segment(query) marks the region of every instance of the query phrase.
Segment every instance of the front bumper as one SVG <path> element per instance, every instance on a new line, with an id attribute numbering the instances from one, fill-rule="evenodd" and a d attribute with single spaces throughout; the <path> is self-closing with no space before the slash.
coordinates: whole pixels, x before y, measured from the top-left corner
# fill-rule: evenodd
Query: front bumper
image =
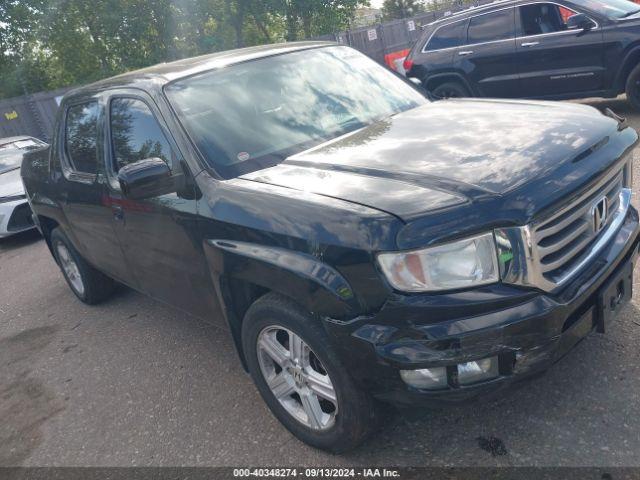
<path id="1" fill-rule="evenodd" d="M 18 233 L 35 228 L 30 207 L 26 199 L 20 199 L 11 201 L 0 203 L 0 239 Z"/>
<path id="2" fill-rule="evenodd" d="M 482 394 L 499 391 L 503 388 L 547 369 L 599 325 L 598 296 L 608 281 L 629 267 L 638 255 L 640 229 L 637 210 L 630 208 L 620 229 L 592 262 L 559 292 L 551 294 L 540 290 L 499 284 L 467 291 L 434 295 L 396 295 L 376 314 L 347 321 L 325 320 L 326 328 L 341 354 L 342 360 L 358 383 L 379 399 L 398 404 L 435 404 L 466 400 Z M 458 364 L 498 355 L 500 375 L 495 379 L 466 386 L 450 382 L 448 387 L 438 390 L 420 390 L 409 386 L 402 381 L 399 371 L 443 366 L 454 368 Z"/>

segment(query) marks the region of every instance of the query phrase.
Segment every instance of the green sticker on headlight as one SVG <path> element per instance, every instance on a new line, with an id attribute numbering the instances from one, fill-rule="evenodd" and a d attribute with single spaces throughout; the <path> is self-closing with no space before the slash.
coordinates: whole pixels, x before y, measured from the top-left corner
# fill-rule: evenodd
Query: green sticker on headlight
<path id="1" fill-rule="evenodd" d="M 509 252 L 504 252 L 499 255 L 499 260 L 501 264 L 504 264 L 512 260 L 513 258 L 513 253 Z"/>

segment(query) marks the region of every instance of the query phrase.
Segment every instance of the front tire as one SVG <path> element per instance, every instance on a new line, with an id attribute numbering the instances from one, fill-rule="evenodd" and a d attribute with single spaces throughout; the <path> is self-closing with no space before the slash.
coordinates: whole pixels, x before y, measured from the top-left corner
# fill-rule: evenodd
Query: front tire
<path id="1" fill-rule="evenodd" d="M 262 397 L 278 420 L 299 439 L 313 447 L 337 453 L 352 449 L 364 441 L 375 429 L 378 418 L 375 401 L 357 386 L 342 365 L 330 344 L 329 338 L 317 319 L 312 317 L 296 304 L 277 294 L 267 294 L 250 307 L 243 322 L 242 335 L 243 347 L 250 373 Z"/>
<path id="2" fill-rule="evenodd" d="M 88 264 L 74 247 L 64 233 L 58 227 L 51 232 L 51 244 L 53 253 L 66 281 L 73 292 L 83 303 L 93 305 L 105 300 L 110 297 L 115 288 L 115 282 L 105 275 Z"/>
<path id="3" fill-rule="evenodd" d="M 635 109 L 640 110 L 640 65 L 637 65 L 631 72 L 628 77 L 625 89 L 628 101 Z"/>
<path id="4" fill-rule="evenodd" d="M 434 98 L 438 100 L 442 100 L 452 98 L 460 98 L 469 97 L 470 94 L 466 87 L 460 82 L 453 81 L 451 82 L 446 82 L 434 88 L 431 93 Z"/>

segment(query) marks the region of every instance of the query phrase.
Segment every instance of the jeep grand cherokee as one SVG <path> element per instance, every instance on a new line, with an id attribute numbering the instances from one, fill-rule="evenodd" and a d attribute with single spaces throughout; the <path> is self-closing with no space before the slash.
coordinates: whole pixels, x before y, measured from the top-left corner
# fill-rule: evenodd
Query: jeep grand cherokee
<path id="1" fill-rule="evenodd" d="M 420 79 L 435 97 L 485 97 L 559 99 L 597 97 L 615 97 L 625 92 L 634 108 L 640 108 L 640 5 L 626 0 L 557 0 L 553 1 L 505 0 L 466 10 L 427 25 L 405 61 L 405 66 L 409 76 Z"/>

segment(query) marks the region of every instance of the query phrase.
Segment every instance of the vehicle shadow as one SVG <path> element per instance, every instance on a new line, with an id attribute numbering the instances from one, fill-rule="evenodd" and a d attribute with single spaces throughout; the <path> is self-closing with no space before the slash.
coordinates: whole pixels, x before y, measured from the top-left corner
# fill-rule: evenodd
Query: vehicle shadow
<path id="1" fill-rule="evenodd" d="M 625 95 L 622 95 L 614 99 L 608 99 L 594 98 L 576 101 L 580 103 L 588 105 L 603 111 L 607 108 L 609 108 L 615 113 L 622 116 L 635 116 L 639 114 L 627 100 Z"/>
<path id="2" fill-rule="evenodd" d="M 44 239 L 36 229 L 32 229 L 24 232 L 18 233 L 14 235 L 4 238 L 0 239 L 0 252 L 16 249 L 28 246 Z"/>

